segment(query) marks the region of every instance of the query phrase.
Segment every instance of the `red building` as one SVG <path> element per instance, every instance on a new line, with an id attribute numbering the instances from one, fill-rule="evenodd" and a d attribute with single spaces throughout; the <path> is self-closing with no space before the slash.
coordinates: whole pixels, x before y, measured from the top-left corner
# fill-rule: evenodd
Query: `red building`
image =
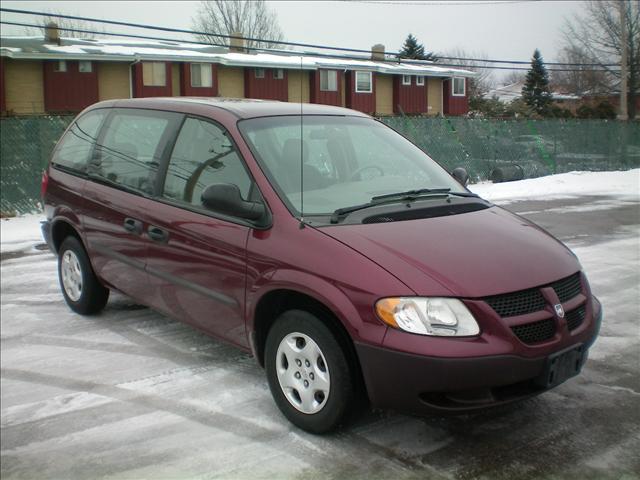
<path id="1" fill-rule="evenodd" d="M 454 78 L 443 80 L 443 114 L 453 116 L 466 114 L 469 110 L 468 97 L 466 91 L 466 79 L 463 77 L 452 77 Z"/>
<path id="2" fill-rule="evenodd" d="M 262 99 L 288 101 L 288 78 L 287 71 L 283 69 L 249 68 L 245 68 L 244 73 L 244 80 L 245 98 Z"/>
<path id="3" fill-rule="evenodd" d="M 403 114 L 422 114 L 428 112 L 427 91 L 427 83 L 424 76 L 402 75 L 395 75 L 393 81 L 393 101 L 394 113 Z"/>
<path id="4" fill-rule="evenodd" d="M 376 111 L 376 97 L 375 84 L 376 76 L 374 72 L 357 70 L 350 70 L 345 73 L 346 85 L 346 107 L 373 115 Z"/>
<path id="5" fill-rule="evenodd" d="M 45 111 L 50 112 L 77 112 L 98 101 L 99 97 L 98 92 L 97 62 L 83 61 L 56 60 L 44 62 L 43 67 L 44 97 Z"/>

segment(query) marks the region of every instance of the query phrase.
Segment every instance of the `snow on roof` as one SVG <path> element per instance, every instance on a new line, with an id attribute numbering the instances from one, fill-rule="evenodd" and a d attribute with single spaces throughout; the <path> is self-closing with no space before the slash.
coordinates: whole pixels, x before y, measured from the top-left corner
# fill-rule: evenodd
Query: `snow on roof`
<path id="1" fill-rule="evenodd" d="M 489 99 L 494 98 L 503 103 L 508 103 L 514 100 L 521 98 L 522 94 L 522 89 L 524 85 L 524 80 L 523 80 L 494 89 L 486 93 L 483 97 Z M 576 95 L 557 92 L 551 92 L 553 100 L 578 100 L 582 97 Z"/>
<path id="2" fill-rule="evenodd" d="M 409 74 L 444 77 L 457 76 L 471 77 L 476 75 L 473 71 L 439 66 L 433 63 L 417 64 L 389 60 L 385 61 L 374 61 L 366 57 L 359 58 L 347 57 L 324 57 L 310 52 L 302 54 L 279 49 L 273 53 L 251 53 L 231 52 L 225 47 L 166 41 L 60 38 L 60 44 L 46 43 L 44 37 L 22 37 L 6 36 L 0 38 L 0 55 L 12 58 L 39 59 L 77 59 L 123 61 L 150 60 L 174 60 L 218 63 L 230 66 L 240 66 L 315 70 L 321 68 L 348 69 L 360 69 L 391 74 Z"/>

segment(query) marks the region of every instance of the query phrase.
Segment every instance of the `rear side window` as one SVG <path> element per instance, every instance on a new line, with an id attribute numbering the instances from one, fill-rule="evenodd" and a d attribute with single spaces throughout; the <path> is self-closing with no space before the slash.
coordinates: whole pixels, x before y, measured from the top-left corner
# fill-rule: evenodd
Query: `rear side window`
<path id="1" fill-rule="evenodd" d="M 74 122 L 59 142 L 52 159 L 52 164 L 73 172 L 84 173 L 86 172 L 89 157 L 96 143 L 99 130 L 108 112 L 107 110 L 93 110 L 83 115 Z"/>
<path id="2" fill-rule="evenodd" d="M 225 131 L 214 123 L 204 120 L 192 118 L 187 118 L 178 137 L 169 162 L 164 187 L 163 196 L 168 199 L 202 208 L 201 195 L 206 187 L 215 183 L 229 183 L 237 185 L 243 198 L 248 199 L 252 182 L 236 149 Z"/>
<path id="3" fill-rule="evenodd" d="M 114 110 L 103 130 L 90 171 L 91 176 L 103 179 L 109 182 L 143 194 L 152 194 L 159 163 L 173 127 L 180 118 L 181 114 L 166 112 L 128 109 Z"/>

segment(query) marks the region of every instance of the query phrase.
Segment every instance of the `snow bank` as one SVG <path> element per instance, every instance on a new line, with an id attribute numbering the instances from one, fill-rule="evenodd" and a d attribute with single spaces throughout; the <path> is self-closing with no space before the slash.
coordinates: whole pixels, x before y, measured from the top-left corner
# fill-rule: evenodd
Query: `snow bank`
<path id="1" fill-rule="evenodd" d="M 518 200 L 546 200 L 568 198 L 591 195 L 614 196 L 632 200 L 640 200 L 640 168 L 626 171 L 602 172 L 572 172 L 513 182 L 494 184 L 488 182 L 470 185 L 469 189 L 486 199 L 499 204 L 509 203 Z"/>
<path id="2" fill-rule="evenodd" d="M 3 219 L 0 220 L 0 251 L 5 252 L 12 252 L 25 250 L 34 246 L 39 243 L 44 242 L 40 227 L 40 223 L 45 217 L 41 214 L 30 214 L 25 216 Z"/>

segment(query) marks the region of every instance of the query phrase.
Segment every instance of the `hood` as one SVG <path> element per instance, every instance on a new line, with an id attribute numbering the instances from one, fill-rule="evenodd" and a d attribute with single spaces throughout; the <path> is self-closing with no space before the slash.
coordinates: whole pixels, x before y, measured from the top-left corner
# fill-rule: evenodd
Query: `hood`
<path id="1" fill-rule="evenodd" d="M 419 295 L 439 295 L 446 294 L 470 298 L 487 296 L 521 290 L 546 284 L 570 275 L 581 269 L 576 257 L 560 242 L 536 225 L 496 206 L 483 210 L 462 214 L 398 222 L 332 226 L 321 229 L 324 233 L 349 246 L 383 267 Z M 433 281 L 443 286 L 438 293 L 433 291 Z"/>

